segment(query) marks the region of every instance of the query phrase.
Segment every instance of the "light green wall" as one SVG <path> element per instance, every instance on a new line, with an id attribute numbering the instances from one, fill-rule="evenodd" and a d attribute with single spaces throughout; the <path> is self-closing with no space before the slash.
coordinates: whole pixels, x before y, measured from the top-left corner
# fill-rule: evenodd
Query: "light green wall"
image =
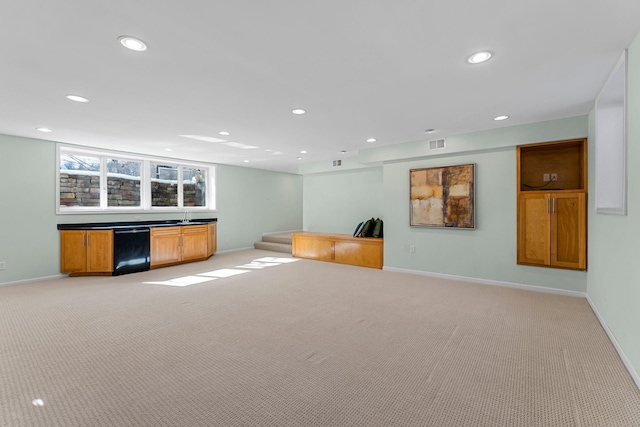
<path id="1" fill-rule="evenodd" d="M 335 172 L 314 173 L 329 168 L 325 163 L 304 166 L 308 172 L 304 176 L 304 229 L 308 231 L 351 233 L 359 218 L 378 217 L 384 219 L 385 253 L 384 266 L 410 270 L 546 287 L 571 291 L 586 292 L 586 272 L 535 267 L 519 266 L 516 262 L 516 169 L 515 146 L 530 143 L 586 137 L 588 133 L 588 116 L 583 116 L 547 122 L 524 125 L 448 137 L 446 150 L 429 153 L 426 140 L 367 150 L 350 160 L 346 167 L 383 161 L 382 167 Z M 466 163 L 476 163 L 476 212 L 477 226 L 475 230 L 413 228 L 409 226 L 409 169 Z M 408 252 L 411 245 L 416 247 L 416 253 Z"/>
<path id="2" fill-rule="evenodd" d="M 384 168 L 385 266 L 458 276 L 584 292 L 586 288 L 586 273 L 574 271 L 516 265 L 516 168 L 515 147 L 505 149 L 433 159 L 424 159 L 385 164 Z M 475 230 L 409 227 L 409 169 L 463 164 L 476 163 L 476 226 Z M 410 253 L 409 245 L 415 246 L 415 253 Z"/>
<path id="3" fill-rule="evenodd" d="M 628 82 L 627 105 L 628 128 L 627 147 L 627 216 L 599 214 L 595 213 L 595 197 L 590 197 L 589 206 L 589 253 L 588 294 L 594 304 L 637 372 L 640 371 L 640 260 L 640 194 L 638 190 L 640 183 L 640 140 L 640 65 L 640 33 L 630 47 L 628 53 Z M 589 178 L 589 188 L 595 190 L 595 177 L 594 162 L 590 162 Z M 589 154 L 593 156 L 595 139 L 590 137 Z M 590 135 L 594 135 L 593 112 L 590 118 Z"/>
<path id="4" fill-rule="evenodd" d="M 59 233 L 56 227 L 58 223 L 179 219 L 180 213 L 83 214 L 79 215 L 55 215 L 55 202 L 56 150 L 54 142 L 10 136 L 0 134 L 0 176 L 4 185 L 0 186 L 0 261 L 6 261 L 7 269 L 0 272 L 0 284 L 59 275 Z M 218 251 L 252 247 L 254 242 L 261 239 L 262 233 L 298 229 L 302 228 L 302 176 L 223 165 L 217 165 L 217 211 L 193 214 L 193 219 L 218 217 Z"/>
<path id="5" fill-rule="evenodd" d="M 38 140 L 11 137 L 0 135 L 0 175 L 2 183 L 0 187 L 0 261 L 6 261 L 6 270 L 0 271 L 0 283 L 32 278 L 45 277 L 59 274 L 59 241 L 55 211 L 55 161 L 56 151 L 54 143 Z"/>
<path id="6" fill-rule="evenodd" d="M 305 175 L 303 182 L 303 206 L 304 230 L 318 232 L 352 234 L 358 223 L 371 217 L 383 219 L 384 210 L 382 188 L 383 184 L 382 173 L 382 167 L 359 169 L 320 174 Z"/>
<path id="7" fill-rule="evenodd" d="M 263 233 L 296 230 L 302 229 L 302 176 L 247 168 L 217 165 L 218 211 L 218 250 L 227 250 L 253 246 L 254 242 L 260 240 Z"/>
<path id="8" fill-rule="evenodd" d="M 446 137 L 446 148 L 442 150 L 428 150 L 428 140 L 414 141 L 367 149 L 359 151 L 357 155 L 346 158 L 342 161 L 341 171 L 382 165 L 382 163 L 431 157 L 445 157 L 479 151 L 496 150 L 503 149 L 519 145 L 575 138 L 587 136 L 587 115 L 548 121 L 544 122 L 513 126 Z M 298 171 L 304 175 L 321 173 L 325 172 L 332 173 L 337 171 L 330 161 L 322 161 L 301 164 Z"/>

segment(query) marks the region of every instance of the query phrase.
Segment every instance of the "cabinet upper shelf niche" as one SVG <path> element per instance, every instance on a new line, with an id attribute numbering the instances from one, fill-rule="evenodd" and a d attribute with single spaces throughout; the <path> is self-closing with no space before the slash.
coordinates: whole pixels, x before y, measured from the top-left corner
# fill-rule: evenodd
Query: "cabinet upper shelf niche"
<path id="1" fill-rule="evenodd" d="M 587 190 L 587 140 L 583 138 L 570 140 L 519 146 L 517 150 L 517 177 L 518 181 L 517 185 L 518 191 L 546 191 L 569 190 Z M 555 173 L 557 180 L 552 180 Z"/>

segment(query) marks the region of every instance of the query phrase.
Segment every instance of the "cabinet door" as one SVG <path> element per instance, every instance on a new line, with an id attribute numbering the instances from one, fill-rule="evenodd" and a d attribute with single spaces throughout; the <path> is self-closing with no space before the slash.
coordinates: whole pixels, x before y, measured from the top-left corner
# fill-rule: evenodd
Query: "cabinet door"
<path id="1" fill-rule="evenodd" d="M 113 230 L 93 230 L 91 231 L 87 231 L 87 272 L 113 272 L 113 256 L 114 252 L 113 243 Z"/>
<path id="2" fill-rule="evenodd" d="M 579 269 L 586 269 L 586 200 L 585 193 L 552 193 L 551 198 L 551 228 L 552 232 L 551 247 L 551 265 L 561 267 Z"/>
<path id="3" fill-rule="evenodd" d="M 522 264 L 545 265 L 550 265 L 550 205 L 551 201 L 548 193 L 528 192 L 519 194 L 518 204 L 518 216 L 517 261 Z"/>
<path id="4" fill-rule="evenodd" d="M 86 236 L 86 231 L 82 230 L 63 230 L 60 232 L 61 246 L 61 265 L 60 269 L 62 273 L 85 272 L 87 263 Z"/>
<path id="5" fill-rule="evenodd" d="M 335 262 L 358 266 L 374 268 L 382 268 L 383 261 L 382 256 L 382 246 L 381 242 L 370 242 L 363 239 L 357 241 L 347 241 L 335 240 Z"/>
<path id="6" fill-rule="evenodd" d="M 177 263 L 181 261 L 180 252 L 180 239 L 181 235 L 180 231 L 180 227 L 151 227 L 150 248 L 150 263 L 151 267 L 160 266 L 160 265 Z"/>
<path id="7" fill-rule="evenodd" d="M 197 225 L 195 226 L 182 226 L 182 261 L 188 261 L 207 258 L 208 240 L 207 225 Z"/>
<path id="8" fill-rule="evenodd" d="M 301 235 L 293 234 L 292 251 L 292 255 L 296 257 L 306 258 L 324 261 L 333 261 L 335 257 L 334 252 L 334 243 L 332 239 L 317 237 L 319 236 L 307 237 Z"/>
<path id="9" fill-rule="evenodd" d="M 216 252 L 217 246 L 217 237 L 216 233 L 217 229 L 217 225 L 214 221 L 213 223 L 208 224 L 208 251 L 207 256 L 211 256 Z"/>

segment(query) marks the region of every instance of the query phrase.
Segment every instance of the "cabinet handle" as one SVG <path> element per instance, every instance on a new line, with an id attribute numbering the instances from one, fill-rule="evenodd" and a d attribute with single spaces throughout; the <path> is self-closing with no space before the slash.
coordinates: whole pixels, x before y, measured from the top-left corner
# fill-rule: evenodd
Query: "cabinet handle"
<path id="1" fill-rule="evenodd" d="M 555 198 L 552 198 L 552 214 L 555 214 L 556 213 L 555 204 Z"/>

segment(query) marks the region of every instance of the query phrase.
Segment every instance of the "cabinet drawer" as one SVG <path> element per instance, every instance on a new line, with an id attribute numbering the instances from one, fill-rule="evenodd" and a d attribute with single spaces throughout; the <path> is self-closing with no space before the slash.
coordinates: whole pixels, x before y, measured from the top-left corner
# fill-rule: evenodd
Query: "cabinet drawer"
<path id="1" fill-rule="evenodd" d="M 151 227 L 150 232 L 151 236 L 158 236 L 175 235 L 179 235 L 180 233 L 180 227 Z"/>

